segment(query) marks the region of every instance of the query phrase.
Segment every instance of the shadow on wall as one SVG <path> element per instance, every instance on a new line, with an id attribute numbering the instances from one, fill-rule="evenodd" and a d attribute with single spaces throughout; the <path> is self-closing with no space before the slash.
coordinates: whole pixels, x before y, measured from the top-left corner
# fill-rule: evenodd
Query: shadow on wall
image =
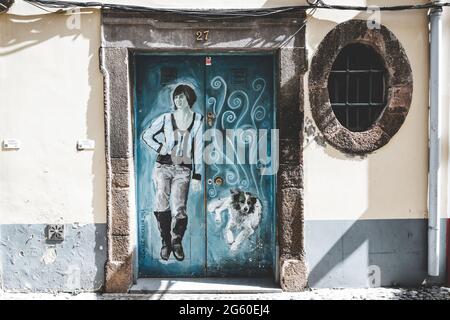
<path id="1" fill-rule="evenodd" d="M 78 23 L 75 18 L 76 14 L 72 15 L 61 13 L 36 15 L 30 16 L 25 16 L 10 14 L 3 14 L 0 18 L 2 25 L 2 38 L 0 38 L 0 56 L 9 55 L 39 44 L 55 37 L 62 38 L 71 37 L 74 42 L 78 37 L 82 36 L 86 38 L 91 38 L 98 34 L 97 28 L 93 28 L 93 19 L 84 17 L 93 13 L 93 11 L 81 11 L 79 15 L 83 16 L 83 23 Z"/>
<path id="2" fill-rule="evenodd" d="M 441 276 L 434 278 L 427 277 L 427 219 L 364 220 L 364 216 L 356 221 L 343 220 L 325 221 L 307 221 L 305 230 L 308 264 L 313 266 L 309 273 L 309 287 L 355 287 L 400 286 L 419 286 L 423 284 L 445 283 L 445 260 L 441 265 Z M 445 249 L 441 249 L 442 261 L 445 259 Z M 445 237 L 442 237 L 443 246 L 445 246 Z"/>
<path id="3" fill-rule="evenodd" d="M 103 108 L 103 82 L 99 67 L 100 25 L 100 15 L 98 11 L 90 10 L 82 10 L 73 14 L 60 13 L 25 16 L 6 14 L 0 15 L 1 36 L 0 41 L 0 56 L 7 57 L 40 45 L 42 46 L 39 53 L 43 56 L 55 47 L 46 47 L 45 41 L 56 38 L 60 39 L 67 38 L 74 42 L 82 38 L 88 43 L 88 47 L 79 49 L 84 59 L 89 56 L 89 64 L 85 66 L 84 62 L 74 61 L 69 62 L 75 66 L 79 63 L 82 70 L 86 69 L 89 89 L 89 96 L 80 108 L 80 112 L 86 113 L 85 137 L 74 137 L 74 141 L 78 138 L 86 138 L 96 141 L 95 151 L 78 151 L 82 152 L 93 152 L 91 160 L 91 174 L 93 195 L 85 193 L 85 196 L 91 198 L 92 221 L 101 221 L 84 230 L 89 233 L 81 236 L 95 241 L 95 244 L 88 244 L 83 242 L 88 250 L 94 250 L 88 262 L 81 256 L 75 255 L 71 263 L 81 268 L 81 287 L 75 290 L 99 290 L 103 284 L 104 267 L 107 247 L 106 240 L 106 227 L 104 223 L 106 215 L 106 183 Z M 33 281 L 38 286 L 32 289 L 40 292 L 50 290 L 55 286 L 59 288 L 59 284 L 50 281 L 40 282 Z M 72 90 L 71 94 L 76 94 L 77 87 L 86 83 L 86 79 L 77 80 L 74 76 L 70 83 Z M 56 250 L 67 251 L 59 253 L 63 256 L 71 253 L 72 247 L 56 245 Z M 31 69 L 30 77 L 35 77 L 37 81 L 46 75 L 34 74 Z M 62 263 L 58 263 L 57 259 L 54 268 L 61 269 L 68 267 Z M 69 181 L 64 188 L 80 188 Z M 34 264 L 39 257 L 29 256 L 30 264 Z M 50 278 L 52 272 L 60 272 L 64 270 L 51 270 L 46 266 Z M 40 277 L 39 273 L 45 272 L 37 268 L 35 277 Z M 49 247 L 43 240 L 37 245 Z M 55 119 L 55 121 L 71 121 L 71 119 Z M 73 156 L 73 161 L 77 161 L 79 153 Z M 96 268 L 96 274 L 92 277 L 92 268 Z M 62 62 L 66 58 L 63 51 L 61 55 Z M 37 105 L 47 103 L 44 101 L 36 101 Z M 10 266 L 4 269 L 9 269 L 13 272 L 14 266 Z M 31 248 L 39 251 L 46 248 Z M 67 194 L 71 194 L 71 190 L 67 190 Z M 56 78 L 54 84 L 59 84 Z M 40 228 L 34 231 L 39 233 Z M 50 144 L 52 142 L 48 141 L 44 143 Z M 66 99 L 70 99 L 69 93 Z M 66 77 L 71 80 L 70 75 Z M 29 228 L 27 232 L 31 232 Z"/>
<path id="4" fill-rule="evenodd" d="M 331 147 L 324 149 L 324 155 L 334 159 L 337 169 L 342 161 L 358 163 L 364 160 L 367 164 L 367 173 L 366 208 L 358 220 L 316 220 L 306 220 L 305 225 L 305 234 L 306 254 L 310 268 L 309 273 L 309 287 L 357 287 L 382 286 L 417 286 L 424 284 L 443 283 L 445 279 L 445 238 L 444 231 L 441 240 L 441 276 L 430 278 L 427 274 L 427 255 L 428 231 L 426 215 L 427 179 L 426 163 L 427 163 L 426 123 L 428 115 L 425 108 L 421 114 L 417 109 L 423 99 L 416 93 L 413 97 L 410 113 L 402 127 L 387 145 L 367 156 L 361 157 L 350 157 Z M 424 132 L 424 139 L 408 139 L 405 135 L 412 125 Z M 352 182 L 360 172 L 355 165 L 354 176 L 343 177 L 342 188 Z M 309 33 L 307 28 L 308 38 L 312 43 L 320 43 L 319 34 Z M 337 23 L 327 20 L 320 21 L 324 28 L 331 29 Z M 348 198 L 340 198 L 342 202 L 358 202 L 357 195 L 348 195 Z M 375 217 L 397 216 L 401 212 L 407 217 L 400 219 L 384 219 Z M 423 90 L 426 97 L 426 88 L 422 89 L 416 84 L 427 82 L 421 79 L 416 81 L 414 90 Z M 406 216 L 416 216 L 423 206 L 423 218 L 409 218 Z M 359 13 L 354 19 L 367 19 L 367 13 Z M 412 69 L 417 68 L 417 55 L 411 62 Z M 399 203 L 406 199 L 411 199 L 411 204 Z M 401 16 L 401 28 L 407 27 Z M 441 226 L 445 230 L 446 223 L 443 218 Z M 315 142 L 324 147 L 323 140 Z M 394 181 L 391 186 L 386 181 Z M 417 182 L 421 182 L 422 186 L 416 186 Z M 368 5 L 377 1 L 368 1 Z M 398 188 L 402 188 L 400 197 Z M 404 212 L 409 209 L 409 214 Z"/>

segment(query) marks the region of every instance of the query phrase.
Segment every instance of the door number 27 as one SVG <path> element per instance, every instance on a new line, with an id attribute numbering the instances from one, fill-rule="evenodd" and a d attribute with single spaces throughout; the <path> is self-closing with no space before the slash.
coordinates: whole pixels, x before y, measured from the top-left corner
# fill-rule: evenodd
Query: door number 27
<path id="1" fill-rule="evenodd" d="M 210 30 L 205 30 L 207 31 L 197 31 L 196 34 L 196 40 L 199 41 L 208 41 L 209 31 Z"/>

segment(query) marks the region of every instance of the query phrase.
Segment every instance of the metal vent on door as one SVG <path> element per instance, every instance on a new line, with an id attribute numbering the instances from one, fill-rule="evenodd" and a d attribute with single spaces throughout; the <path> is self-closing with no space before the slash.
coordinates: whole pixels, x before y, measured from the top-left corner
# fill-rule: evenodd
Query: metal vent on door
<path id="1" fill-rule="evenodd" d="M 237 68 L 239 69 L 232 69 L 231 72 L 231 85 L 235 87 L 239 87 L 246 86 L 247 82 L 247 69 L 241 68 Z"/>
<path id="2" fill-rule="evenodd" d="M 167 67 L 163 67 L 165 68 L 161 68 L 161 73 L 160 84 L 163 86 L 168 84 L 175 80 L 177 77 L 177 69 L 175 68 Z"/>

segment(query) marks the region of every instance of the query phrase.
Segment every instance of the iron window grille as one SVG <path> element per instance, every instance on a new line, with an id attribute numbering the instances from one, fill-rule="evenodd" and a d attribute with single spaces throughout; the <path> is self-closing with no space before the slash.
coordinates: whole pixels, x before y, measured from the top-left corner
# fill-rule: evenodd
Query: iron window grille
<path id="1" fill-rule="evenodd" d="M 386 105 L 386 70 L 383 62 L 380 56 L 374 49 L 367 45 L 358 43 L 354 43 L 346 46 L 341 50 L 333 64 L 328 80 L 328 89 L 331 106 L 336 117 L 341 124 L 351 131 L 358 132 L 366 131 L 376 122 Z"/>

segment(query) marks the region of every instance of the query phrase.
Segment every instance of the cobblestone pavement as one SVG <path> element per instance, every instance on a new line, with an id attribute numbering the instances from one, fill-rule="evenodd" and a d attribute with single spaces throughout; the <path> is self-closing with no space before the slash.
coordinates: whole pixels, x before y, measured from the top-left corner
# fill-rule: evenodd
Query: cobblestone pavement
<path id="1" fill-rule="evenodd" d="M 0 292 L 0 300 L 450 300 L 450 288 L 442 287 L 432 287 L 430 288 L 417 288 L 413 289 L 395 288 L 346 289 L 310 289 L 303 292 L 295 293 L 286 293 L 244 294 L 176 294 L 172 293 L 156 294 L 107 294 L 85 293 L 76 294 L 66 293 L 12 293 Z"/>

